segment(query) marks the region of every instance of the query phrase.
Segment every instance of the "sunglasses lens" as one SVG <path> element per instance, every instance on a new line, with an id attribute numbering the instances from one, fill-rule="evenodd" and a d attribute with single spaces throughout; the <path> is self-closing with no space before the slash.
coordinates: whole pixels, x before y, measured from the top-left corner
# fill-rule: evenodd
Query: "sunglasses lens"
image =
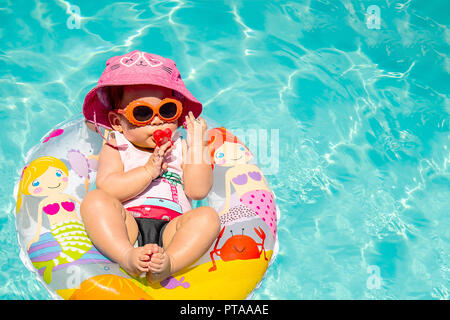
<path id="1" fill-rule="evenodd" d="M 176 104 L 172 102 L 168 102 L 166 103 L 160 107 L 159 112 L 162 118 L 163 117 L 167 119 L 171 119 L 172 118 L 177 114 L 178 108 Z"/>
<path id="2" fill-rule="evenodd" d="M 133 113 L 134 118 L 138 121 L 146 121 L 150 119 L 153 115 L 153 110 L 150 108 L 146 106 L 138 106 L 134 108 Z"/>

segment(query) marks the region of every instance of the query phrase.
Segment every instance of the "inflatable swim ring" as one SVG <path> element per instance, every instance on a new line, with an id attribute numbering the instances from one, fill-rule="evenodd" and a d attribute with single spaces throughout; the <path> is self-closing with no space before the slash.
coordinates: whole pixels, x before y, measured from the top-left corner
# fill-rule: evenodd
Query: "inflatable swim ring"
<path id="1" fill-rule="evenodd" d="M 133 278 L 97 250 L 86 234 L 79 212 L 80 202 L 87 192 L 95 187 L 97 157 L 103 142 L 100 136 L 80 116 L 59 125 L 44 137 L 38 145 L 31 149 L 26 158 L 26 163 L 15 186 L 16 200 L 16 224 L 21 258 L 27 268 L 36 273 L 37 277 L 54 298 L 61 299 L 242 299 L 249 298 L 264 276 L 267 268 L 273 261 L 278 250 L 277 233 L 277 222 L 279 218 L 279 210 L 275 203 L 275 197 L 247 147 L 227 129 L 217 127 L 208 130 L 209 152 L 213 162 L 214 184 L 208 196 L 198 204 L 211 206 L 220 213 L 221 225 L 220 234 L 209 250 L 192 265 L 156 284 L 148 284 L 145 277 Z M 236 160 L 239 153 L 246 154 L 246 162 Z M 39 197 L 29 192 L 40 185 Z M 180 134 L 185 137 L 185 129 L 179 128 Z M 206 118 L 209 125 L 214 122 Z"/>

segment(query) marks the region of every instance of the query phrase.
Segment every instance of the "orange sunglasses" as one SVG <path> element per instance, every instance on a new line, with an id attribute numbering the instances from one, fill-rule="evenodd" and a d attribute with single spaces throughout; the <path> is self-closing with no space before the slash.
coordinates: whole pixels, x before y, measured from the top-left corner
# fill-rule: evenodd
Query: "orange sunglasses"
<path id="1" fill-rule="evenodd" d="M 166 122 L 171 122 L 179 118 L 182 112 L 182 104 L 180 101 L 170 98 L 165 98 L 156 106 L 149 103 L 141 100 L 137 100 L 133 101 L 124 109 L 115 109 L 116 112 L 125 116 L 129 122 L 137 126 L 144 126 L 150 124 L 156 114 L 162 120 Z"/>

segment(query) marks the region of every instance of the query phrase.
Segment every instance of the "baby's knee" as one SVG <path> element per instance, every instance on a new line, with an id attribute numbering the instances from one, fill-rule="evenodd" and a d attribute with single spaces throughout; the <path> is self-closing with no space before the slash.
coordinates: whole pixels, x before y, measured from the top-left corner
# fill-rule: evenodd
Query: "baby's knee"
<path id="1" fill-rule="evenodd" d="M 101 190 L 97 189 L 91 191 L 89 191 L 84 198 L 81 203 L 81 204 L 82 209 L 85 208 L 93 206 L 98 206 L 100 202 L 104 201 L 104 199 L 106 196 L 105 192 Z"/>
<path id="2" fill-rule="evenodd" d="M 103 212 L 107 206 L 116 206 L 118 201 L 105 192 L 99 189 L 95 189 L 87 193 L 87 194 L 82 201 L 80 211 L 82 215 L 88 214 L 95 211 L 98 215 L 98 212 Z"/>
<path id="3" fill-rule="evenodd" d="M 220 219 L 218 214 L 217 211 L 210 207 L 203 207 L 198 208 L 199 210 L 199 217 L 202 221 L 204 224 L 208 225 L 208 227 L 217 229 L 217 233 L 219 233 L 220 229 Z"/>

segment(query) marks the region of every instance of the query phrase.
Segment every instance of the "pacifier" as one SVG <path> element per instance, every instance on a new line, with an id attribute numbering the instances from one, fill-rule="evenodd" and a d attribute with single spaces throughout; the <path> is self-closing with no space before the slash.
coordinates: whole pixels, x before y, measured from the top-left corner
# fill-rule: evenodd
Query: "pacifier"
<path id="1" fill-rule="evenodd" d="M 155 141 L 157 146 L 160 147 L 168 141 L 170 141 L 173 146 L 173 142 L 171 139 L 172 135 L 172 131 L 168 128 L 167 128 L 163 130 L 159 129 L 154 131 L 153 133 L 153 137 Z"/>

